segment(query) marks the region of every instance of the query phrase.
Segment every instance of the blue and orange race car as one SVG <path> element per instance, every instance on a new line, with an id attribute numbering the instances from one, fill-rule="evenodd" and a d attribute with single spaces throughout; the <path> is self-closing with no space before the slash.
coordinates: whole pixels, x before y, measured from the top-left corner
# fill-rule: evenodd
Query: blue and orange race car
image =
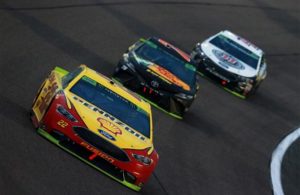
<path id="1" fill-rule="evenodd" d="M 119 182 L 136 191 L 140 190 L 154 170 L 158 161 L 158 155 L 153 145 L 152 116 L 150 105 L 142 100 L 134 94 L 106 77 L 88 68 L 84 65 L 82 65 L 72 72 L 68 72 L 60 68 L 55 68 L 50 75 L 43 83 L 33 103 L 31 114 L 31 119 L 39 134 L 98 170 Z"/>

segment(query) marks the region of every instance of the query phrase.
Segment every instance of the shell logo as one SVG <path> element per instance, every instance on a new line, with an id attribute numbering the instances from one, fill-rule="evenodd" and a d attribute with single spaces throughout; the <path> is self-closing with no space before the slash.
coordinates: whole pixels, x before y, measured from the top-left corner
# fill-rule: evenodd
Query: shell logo
<path id="1" fill-rule="evenodd" d="M 119 134 L 121 135 L 122 133 L 122 131 L 115 125 L 109 121 L 105 119 L 99 117 L 98 119 L 97 117 L 97 120 L 100 124 L 100 128 L 104 130 L 108 131 L 112 133 L 116 136 Z"/>

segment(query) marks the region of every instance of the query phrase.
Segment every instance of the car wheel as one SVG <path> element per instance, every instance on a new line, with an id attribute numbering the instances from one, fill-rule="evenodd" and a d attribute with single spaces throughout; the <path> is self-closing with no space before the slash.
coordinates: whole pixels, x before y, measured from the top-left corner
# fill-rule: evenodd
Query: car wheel
<path id="1" fill-rule="evenodd" d="M 176 101 L 171 98 L 170 102 L 171 108 L 170 106 L 170 111 L 175 114 L 181 117 L 183 117 L 184 113 L 187 111 L 185 107 L 185 106 L 180 103 Z"/>
<path id="2" fill-rule="evenodd" d="M 246 98 L 250 98 L 248 97 L 255 95 L 259 87 L 259 84 L 256 84 L 248 93 L 246 96 Z"/>
<path id="3" fill-rule="evenodd" d="M 196 67 L 197 69 L 199 65 L 202 61 L 202 59 L 197 53 L 192 59 L 193 62 Z"/>

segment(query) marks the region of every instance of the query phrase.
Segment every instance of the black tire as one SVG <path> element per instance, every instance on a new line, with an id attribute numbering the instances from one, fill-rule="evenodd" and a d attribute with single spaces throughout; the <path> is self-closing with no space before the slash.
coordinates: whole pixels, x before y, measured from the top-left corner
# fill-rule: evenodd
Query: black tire
<path id="1" fill-rule="evenodd" d="M 246 96 L 246 98 L 248 98 L 255 95 L 256 94 L 258 89 L 260 85 L 261 84 L 256 84 L 248 93 Z"/>
<path id="2" fill-rule="evenodd" d="M 196 68 L 198 71 L 199 64 L 202 63 L 202 58 L 197 54 L 192 58 L 192 62 L 193 64 Z"/>
<path id="3" fill-rule="evenodd" d="M 181 117 L 183 117 L 183 116 L 186 111 L 184 110 L 186 110 L 185 106 L 180 103 L 176 101 L 171 98 L 170 101 L 170 112 L 177 115 Z"/>

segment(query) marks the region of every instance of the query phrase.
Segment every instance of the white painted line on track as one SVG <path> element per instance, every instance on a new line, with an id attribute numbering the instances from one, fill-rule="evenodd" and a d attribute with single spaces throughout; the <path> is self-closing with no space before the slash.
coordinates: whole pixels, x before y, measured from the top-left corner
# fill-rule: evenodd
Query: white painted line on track
<path id="1" fill-rule="evenodd" d="M 274 195 L 284 195 L 284 194 L 281 181 L 281 167 L 283 158 L 285 153 L 292 143 L 296 141 L 300 136 L 300 128 L 298 128 L 288 135 L 282 140 L 274 151 L 272 155 L 271 166 L 271 176 L 273 191 Z"/>

